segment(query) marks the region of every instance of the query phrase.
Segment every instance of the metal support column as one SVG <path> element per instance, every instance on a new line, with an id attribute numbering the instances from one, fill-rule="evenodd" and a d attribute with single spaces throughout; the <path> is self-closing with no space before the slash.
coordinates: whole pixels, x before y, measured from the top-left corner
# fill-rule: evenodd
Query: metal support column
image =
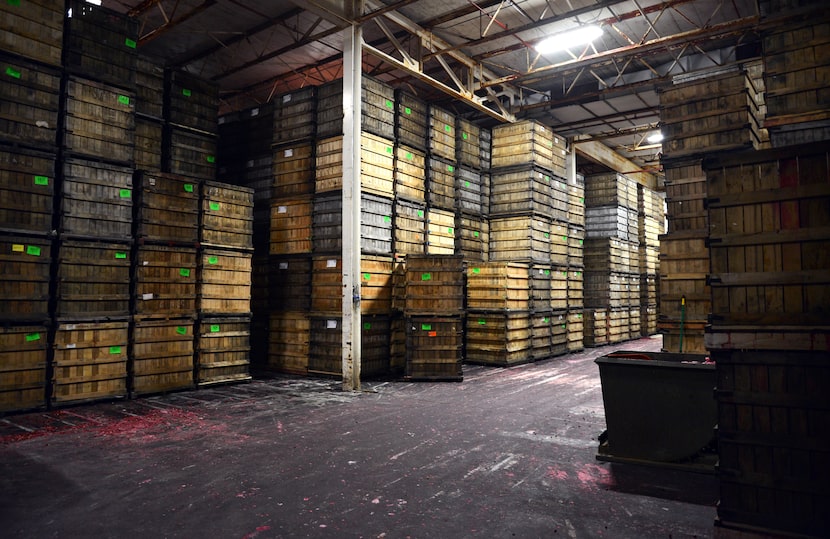
<path id="1" fill-rule="evenodd" d="M 344 30 L 343 75 L 343 103 L 344 117 L 343 121 L 342 168 L 342 322 L 342 386 L 344 391 L 360 391 L 361 347 L 361 313 L 360 296 L 361 214 L 360 143 L 361 121 L 362 51 L 362 30 L 358 24 L 352 24 Z M 362 0 L 354 0 L 346 5 L 346 17 L 353 21 L 361 12 Z"/>

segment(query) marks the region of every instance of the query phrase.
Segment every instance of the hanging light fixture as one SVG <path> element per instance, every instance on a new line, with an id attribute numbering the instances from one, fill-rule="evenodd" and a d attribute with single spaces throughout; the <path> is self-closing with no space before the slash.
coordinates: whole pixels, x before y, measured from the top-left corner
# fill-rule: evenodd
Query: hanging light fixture
<path id="1" fill-rule="evenodd" d="M 647 142 L 651 144 L 656 144 L 660 143 L 664 140 L 664 136 L 661 132 L 657 132 L 647 137 Z"/>
<path id="2" fill-rule="evenodd" d="M 570 48 L 585 45 L 593 41 L 602 35 L 603 31 L 601 27 L 596 25 L 585 25 L 572 30 L 567 31 L 545 38 L 535 45 L 535 49 L 541 54 L 547 54 L 564 50 Z"/>

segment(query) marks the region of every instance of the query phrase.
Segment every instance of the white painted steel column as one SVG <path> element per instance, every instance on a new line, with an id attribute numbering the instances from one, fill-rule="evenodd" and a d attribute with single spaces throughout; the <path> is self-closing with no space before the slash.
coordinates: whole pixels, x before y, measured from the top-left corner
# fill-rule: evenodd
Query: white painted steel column
<path id="1" fill-rule="evenodd" d="M 361 349 L 360 269 L 361 241 L 361 202 L 360 153 L 362 62 L 362 30 L 359 25 L 353 24 L 344 30 L 343 122 L 342 167 L 342 373 L 343 391 L 360 391 Z M 362 0 L 355 0 L 346 6 L 346 16 L 353 21 L 361 12 Z"/>

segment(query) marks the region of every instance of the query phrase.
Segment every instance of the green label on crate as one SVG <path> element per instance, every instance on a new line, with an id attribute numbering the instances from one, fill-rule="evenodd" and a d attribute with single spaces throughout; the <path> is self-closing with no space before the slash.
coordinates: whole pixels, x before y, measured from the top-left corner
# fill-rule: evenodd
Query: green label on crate
<path id="1" fill-rule="evenodd" d="M 427 281 L 431 280 L 432 276 L 431 273 L 422 273 L 421 277 L 422 281 Z"/>
<path id="2" fill-rule="evenodd" d="M 215 333 L 220 332 L 220 325 L 216 324 L 212 324 L 211 326 L 210 324 L 210 331 L 211 333 Z"/>
<path id="3" fill-rule="evenodd" d="M 486 325 L 486 320 L 484 319 L 479 319 L 478 322 L 479 325 Z"/>
<path id="4" fill-rule="evenodd" d="M 125 252 L 116 252 L 114 256 L 116 260 L 117 259 L 126 259 L 127 257 L 127 253 Z"/>
<path id="5" fill-rule="evenodd" d="M 581 272 L 576 272 L 577 277 L 578 276 L 581 276 Z"/>
<path id="6" fill-rule="evenodd" d="M 543 176 L 545 181 L 549 182 L 550 181 L 550 177 L 547 175 L 545 175 Z"/>
<path id="7" fill-rule="evenodd" d="M 120 189 L 119 194 L 120 198 L 131 198 L 131 190 L 129 189 Z"/>
<path id="8" fill-rule="evenodd" d="M 418 217 L 424 217 L 424 213 L 423 210 L 418 210 Z"/>
<path id="9" fill-rule="evenodd" d="M 462 135 L 463 140 L 467 140 L 468 138 L 468 134 L 465 132 L 463 132 Z"/>
<path id="10" fill-rule="evenodd" d="M 390 217 L 392 216 L 384 216 L 383 219 L 385 223 L 391 223 L 392 218 Z"/>
<path id="11" fill-rule="evenodd" d="M 190 277 L 191 271 L 190 269 L 184 268 L 180 268 L 179 272 L 180 276 L 185 277 Z"/>
<path id="12" fill-rule="evenodd" d="M 454 234 L 454 229 L 450 227 L 448 227 L 447 232 L 450 234 Z"/>
<path id="13" fill-rule="evenodd" d="M 180 335 L 186 335 L 187 333 L 187 328 L 183 326 L 177 326 L 176 329 L 176 333 Z"/>
<path id="14" fill-rule="evenodd" d="M 5 71 L 8 76 L 19 79 L 21 78 L 21 72 L 9 66 L 10 67 L 7 67 Z"/>
<path id="15" fill-rule="evenodd" d="M 580 202 L 583 203 L 584 203 L 584 198 L 580 198 Z"/>
<path id="16" fill-rule="evenodd" d="M 577 315 L 579 319 L 581 319 L 583 315 L 581 313 Z"/>
<path id="17" fill-rule="evenodd" d="M 475 274 L 479 274 L 481 272 L 481 268 L 477 267 L 473 267 L 475 268 L 472 268 L 472 273 Z"/>
<path id="18" fill-rule="evenodd" d="M 409 152 L 407 152 L 406 155 L 406 159 L 411 160 L 413 159 L 413 154 Z"/>
<path id="19" fill-rule="evenodd" d="M 8 0 L 8 4 L 12 6 L 19 7 L 21 4 L 21 0 Z"/>
<path id="20" fill-rule="evenodd" d="M 584 240 L 580 239 L 579 242 L 581 246 L 582 244 L 583 246 Z"/>
<path id="21" fill-rule="evenodd" d="M 34 181 L 35 185 L 44 186 L 48 186 L 49 184 L 49 178 L 45 176 L 34 176 Z"/>
<path id="22" fill-rule="evenodd" d="M 563 271 L 562 274 L 563 276 L 567 276 L 567 271 Z"/>
<path id="23" fill-rule="evenodd" d="M 125 45 L 129 48 L 135 49 L 137 46 L 137 42 L 134 40 L 129 38 L 125 38 Z"/>
<path id="24" fill-rule="evenodd" d="M 368 322 L 367 322 L 363 324 L 363 329 L 366 330 L 371 330 L 372 324 Z"/>
<path id="25" fill-rule="evenodd" d="M 26 247 L 26 254 L 34 256 L 41 256 L 41 247 L 37 246 L 30 245 Z"/>
<path id="26" fill-rule="evenodd" d="M 544 323 L 548 323 L 549 322 L 549 318 L 545 317 L 544 316 L 543 321 Z"/>
<path id="27" fill-rule="evenodd" d="M 452 165 L 448 165 L 447 167 L 447 171 L 450 172 L 454 172 L 454 167 Z"/>
<path id="28" fill-rule="evenodd" d="M 371 274 L 369 273 L 363 273 L 362 275 L 364 280 L 368 280 L 367 281 L 371 280 Z"/>
<path id="29" fill-rule="evenodd" d="M 545 238 L 549 238 L 550 236 L 550 234 L 548 233 L 544 233 Z"/>
<path id="30" fill-rule="evenodd" d="M 386 106 L 391 109 L 394 108 L 394 103 L 392 101 L 388 100 L 386 100 Z"/>
<path id="31" fill-rule="evenodd" d="M 566 329 L 566 324 L 563 323 L 561 326 L 563 329 Z"/>
<path id="32" fill-rule="evenodd" d="M 214 265 L 218 263 L 218 257 L 214 256 L 211 256 L 208 258 L 208 262 L 210 265 Z"/>
<path id="33" fill-rule="evenodd" d="M 393 148 L 389 146 L 386 147 L 386 152 L 390 154 L 394 153 L 393 152 Z"/>
<path id="34" fill-rule="evenodd" d="M 469 188 L 470 187 L 470 183 L 469 181 L 465 181 L 465 187 Z"/>
<path id="35" fill-rule="evenodd" d="M 474 231 L 473 234 L 474 237 L 477 238 L 479 237 L 479 233 L 478 231 Z"/>
<path id="36" fill-rule="evenodd" d="M 189 97 L 193 94 L 192 93 L 190 89 L 182 89 L 182 95 Z"/>
<path id="37" fill-rule="evenodd" d="M 407 107 L 405 107 L 405 114 L 410 115 L 411 113 L 411 108 Z"/>
<path id="38" fill-rule="evenodd" d="M 121 346 L 110 346 L 109 349 L 109 353 L 113 355 L 116 355 L 121 354 Z"/>
<path id="39" fill-rule="evenodd" d="M 445 131 L 450 132 L 452 128 L 451 127 L 450 125 L 446 125 L 445 123 Z"/>
<path id="40" fill-rule="evenodd" d="M 194 185 L 192 184 L 185 184 L 184 187 L 184 191 L 189 193 L 193 193 L 194 191 Z"/>
<path id="41" fill-rule="evenodd" d="M 210 155 L 206 156 L 206 161 L 209 163 L 215 163 L 215 159 L 216 159 L 214 155 Z"/>
<path id="42" fill-rule="evenodd" d="M 550 275 L 550 271 L 551 270 L 547 269 L 545 271 L 544 269 L 544 274 L 546 275 Z"/>
<path id="43" fill-rule="evenodd" d="M 422 330 L 426 331 L 430 331 L 432 328 L 431 324 L 422 324 L 421 327 Z"/>
<path id="44" fill-rule="evenodd" d="M 35 341 L 40 340 L 41 336 L 40 333 L 33 333 L 25 335 L 25 338 L 27 342 L 31 342 Z"/>
<path id="45" fill-rule="evenodd" d="M 210 210 L 214 211 L 218 211 L 220 208 L 221 207 L 219 202 L 209 202 L 209 206 Z"/>
<path id="46" fill-rule="evenodd" d="M 563 241 L 567 241 L 568 239 L 568 237 L 566 236 L 562 236 Z"/>
<path id="47" fill-rule="evenodd" d="M 118 98 L 118 102 L 124 105 L 130 105 L 130 98 L 127 96 L 123 95 L 119 95 Z"/>

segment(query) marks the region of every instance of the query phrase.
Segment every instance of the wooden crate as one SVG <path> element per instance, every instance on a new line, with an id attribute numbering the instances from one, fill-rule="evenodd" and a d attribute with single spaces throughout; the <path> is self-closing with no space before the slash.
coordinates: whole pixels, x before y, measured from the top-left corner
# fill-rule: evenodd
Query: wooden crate
<path id="1" fill-rule="evenodd" d="M 393 224 L 393 251 L 396 255 L 425 254 L 426 244 L 426 207 L 423 203 L 419 204 L 402 199 L 396 198 L 394 205 Z"/>
<path id="2" fill-rule="evenodd" d="M 395 150 L 394 175 L 394 194 L 396 199 L 401 199 L 416 203 L 423 204 L 426 200 L 426 179 L 425 152 L 398 143 Z"/>
<path id="3" fill-rule="evenodd" d="M 554 183 L 559 183 L 548 171 L 539 167 L 530 167 L 526 166 L 493 172 L 491 179 L 490 210 L 490 216 L 503 216 L 532 213 L 547 217 L 554 217 L 556 213 L 554 209 Z M 559 217 L 567 219 L 567 212 L 563 216 Z"/>
<path id="4" fill-rule="evenodd" d="M 62 238 L 78 238 L 123 241 L 131 241 L 133 222 L 133 172 L 132 168 L 106 164 L 101 162 L 70 158 L 64 158 L 63 163 L 63 175 L 59 233 Z"/>
<path id="5" fill-rule="evenodd" d="M 315 122 L 317 102 L 316 98 L 317 90 L 313 85 L 305 88 L 278 96 L 275 100 L 274 131 L 272 138 L 274 143 L 281 144 L 311 139 L 315 134 Z"/>
<path id="6" fill-rule="evenodd" d="M 0 412 L 17 411 L 46 407 L 46 377 L 48 337 L 48 325 L 22 325 L 20 326 L 0 326 Z"/>
<path id="7" fill-rule="evenodd" d="M 489 261 L 489 220 L 483 216 L 473 216 L 462 214 L 456 214 L 456 225 L 455 252 L 462 255 L 466 260 L 475 261 Z"/>
<path id="8" fill-rule="evenodd" d="M 638 211 L 642 216 L 658 220 L 662 222 L 665 217 L 665 193 L 654 190 L 637 183 L 638 199 Z"/>
<path id="9" fill-rule="evenodd" d="M 574 267 L 583 267 L 585 263 L 584 257 L 585 251 L 585 228 L 574 226 L 570 226 L 568 232 L 567 265 Z"/>
<path id="10" fill-rule="evenodd" d="M 454 196 L 456 209 L 461 212 L 474 215 L 487 215 L 489 212 L 489 198 L 484 191 L 483 179 L 482 175 L 479 171 L 463 166 L 456 168 L 455 185 L 455 191 Z"/>
<path id="11" fill-rule="evenodd" d="M 273 309 L 289 311 L 303 311 L 310 309 L 312 269 L 312 260 L 310 256 L 292 256 L 290 257 L 272 257 L 269 263 L 269 300 Z"/>
<path id="12" fill-rule="evenodd" d="M 163 120 L 164 114 L 163 108 L 164 104 L 164 71 L 163 62 L 140 54 L 136 60 L 136 113 L 159 121 Z"/>
<path id="13" fill-rule="evenodd" d="M 771 533 L 823 536 L 830 527 L 830 520 L 826 513 L 828 499 L 824 482 L 830 468 L 823 430 L 817 426 L 827 424 L 830 418 L 825 398 L 830 384 L 826 345 L 823 351 L 793 351 L 713 350 L 710 357 L 716 362 L 717 384 L 715 394 L 718 405 L 718 439 L 720 494 L 718 517 L 726 523 L 738 523 L 766 529 Z"/>
<path id="14" fill-rule="evenodd" d="M 195 316 L 197 309 L 196 301 L 197 295 L 197 270 L 198 260 L 196 248 L 147 245 L 140 245 L 136 251 L 134 275 L 134 313 L 136 318 L 158 318 L 162 317 Z"/>
<path id="15" fill-rule="evenodd" d="M 530 357 L 532 361 L 540 361 L 549 358 L 552 352 L 552 312 L 548 311 L 535 311 L 530 314 L 530 328 L 531 332 Z"/>
<path id="16" fill-rule="evenodd" d="M 380 81 L 364 75 L 361 80 L 362 84 L 361 99 L 362 103 L 361 110 L 362 115 L 361 128 L 368 132 L 387 139 L 394 139 L 395 111 L 395 93 L 394 88 Z"/>
<path id="17" fill-rule="evenodd" d="M 585 309 L 583 312 L 583 329 L 584 337 L 583 342 L 585 347 L 592 347 L 603 346 L 609 344 L 608 325 L 608 309 Z"/>
<path id="18" fill-rule="evenodd" d="M 201 241 L 202 246 L 247 250 L 252 249 L 253 217 L 253 189 L 210 181 L 202 182 Z"/>
<path id="19" fill-rule="evenodd" d="M 638 251 L 639 263 L 639 272 L 646 274 L 656 274 L 660 272 L 660 261 L 659 257 L 660 251 L 659 247 L 640 246 Z"/>
<path id="20" fill-rule="evenodd" d="M 308 370 L 310 334 L 310 320 L 307 312 L 286 310 L 288 311 L 272 312 L 270 316 L 270 328 L 268 334 L 268 356 L 267 367 L 282 372 L 297 374 L 307 374 Z"/>
<path id="21" fill-rule="evenodd" d="M 458 117 L 456 120 L 456 154 L 458 163 L 462 165 L 466 165 L 475 169 L 480 169 L 481 165 L 480 144 L 481 146 L 480 133 L 480 127 L 473 123 L 462 118 Z"/>
<path id="22" fill-rule="evenodd" d="M 455 223 L 455 215 L 453 211 L 443 210 L 430 207 L 427 211 L 426 228 L 426 253 L 429 255 L 451 255 L 455 253 L 455 240 L 456 236 Z"/>
<path id="23" fill-rule="evenodd" d="M 168 69 L 165 74 L 165 119 L 172 124 L 214 135 L 218 133 L 219 84 L 215 82 L 207 80 L 181 70 Z"/>
<path id="24" fill-rule="evenodd" d="M 567 311 L 555 311 L 551 317 L 551 356 L 558 356 L 568 353 L 568 348 L 569 331 L 568 322 L 568 315 Z"/>
<path id="25" fill-rule="evenodd" d="M 464 319 L 460 317 L 415 317 L 407 316 L 405 320 L 406 328 L 406 354 L 405 379 L 413 381 L 463 381 L 462 363 L 463 359 L 464 329 Z"/>
<path id="26" fill-rule="evenodd" d="M 569 310 L 567 316 L 567 352 L 577 352 L 584 349 L 584 315 L 582 310 L 578 309 L 576 310 Z"/>
<path id="27" fill-rule="evenodd" d="M 127 396 L 129 322 L 125 320 L 116 322 L 100 322 L 78 323 L 57 322 L 51 385 L 51 403 L 57 405 L 110 398 L 123 397 Z"/>
<path id="28" fill-rule="evenodd" d="M 165 130 L 164 143 L 163 168 L 167 171 L 173 173 L 209 181 L 215 181 L 217 172 L 216 165 L 217 143 L 218 139 L 215 135 L 193 131 L 168 124 Z"/>
<path id="29" fill-rule="evenodd" d="M 142 240 L 191 245 L 195 245 L 199 240 L 199 199 L 200 187 L 197 179 L 166 173 L 138 171 L 135 178 L 136 190 L 136 236 Z"/>
<path id="30" fill-rule="evenodd" d="M 99 319 L 107 317 L 127 317 L 130 313 L 130 290 L 131 246 L 127 244 L 67 240 L 59 242 L 56 281 L 56 316 L 68 319 Z"/>
<path id="31" fill-rule="evenodd" d="M 52 262 L 52 241 L 44 238 L 13 236 L 0 236 L 0 273 L 3 277 L 0 281 L 0 321 L 19 323 L 27 321 L 42 321 L 49 318 L 49 298 L 50 269 Z"/>
<path id="32" fill-rule="evenodd" d="M 296 198 L 314 194 L 315 187 L 314 156 L 314 145 L 309 142 L 305 142 L 276 147 L 273 152 L 273 177 L 272 196 L 278 199 L 285 198 Z"/>
<path id="33" fill-rule="evenodd" d="M 552 259 L 551 234 L 551 222 L 548 218 L 536 216 L 518 216 L 514 217 L 490 217 L 490 261 L 515 261 L 545 263 L 551 263 Z"/>
<path id="34" fill-rule="evenodd" d="M 251 379 L 250 371 L 251 353 L 251 319 L 247 317 L 203 317 L 199 319 L 197 344 L 198 358 L 197 362 L 196 379 L 197 385 L 202 386 L 220 383 L 239 382 Z"/>
<path id="35" fill-rule="evenodd" d="M 463 257 L 455 255 L 410 255 L 406 257 L 405 290 L 405 302 L 404 311 L 409 316 L 429 316 L 440 313 L 444 315 L 459 315 L 464 312 L 465 289 L 464 277 L 465 273 Z"/>
<path id="36" fill-rule="evenodd" d="M 0 54 L 0 61 L 5 73 L 0 79 L 0 140 L 37 146 L 49 151 L 54 151 L 57 144 L 58 113 L 60 102 L 60 73 L 56 70 L 30 63 L 21 59 Z"/>
<path id="37" fill-rule="evenodd" d="M 827 161 L 830 149 L 826 143 L 793 149 L 765 151 L 723 160 L 713 160 L 703 165 L 707 170 L 709 218 L 710 222 L 709 251 L 711 258 L 712 311 L 714 324 L 741 325 L 826 325 L 826 306 L 830 300 L 830 276 L 828 254 L 830 250 L 830 235 L 827 228 L 830 218 L 830 172 Z"/>
<path id="38" fill-rule="evenodd" d="M 394 195 L 394 145 L 393 141 L 362 131 L 360 138 L 361 142 L 360 155 L 361 168 L 360 177 L 362 191 L 390 198 Z M 315 193 L 321 193 L 342 190 L 343 164 L 342 136 L 328 138 L 317 141 L 315 159 Z"/>
<path id="39" fill-rule="evenodd" d="M 584 241 L 584 264 L 587 271 L 600 271 L 604 269 L 614 272 L 629 273 L 639 266 L 639 253 L 635 243 L 611 237 L 609 238 L 590 238 Z M 632 250 L 634 255 L 632 259 Z"/>
<path id="40" fill-rule="evenodd" d="M 455 182 L 456 166 L 454 161 L 448 160 L 440 157 L 430 156 L 426 162 L 426 175 L 427 179 L 426 186 L 426 201 L 431 207 L 438 208 L 445 210 L 454 210 L 456 206 L 456 195 Z"/>
<path id="41" fill-rule="evenodd" d="M 693 160 L 670 161 L 664 160 L 663 165 L 666 176 L 665 184 L 666 188 L 666 200 L 668 227 L 668 233 L 680 232 L 690 230 L 708 230 L 708 214 L 705 207 L 706 191 L 706 175 L 702 168 L 702 159 L 698 158 Z"/>
<path id="42" fill-rule="evenodd" d="M 644 274 L 640 273 L 640 300 L 642 304 L 657 304 L 658 300 L 658 276 L 651 274 Z"/>
<path id="43" fill-rule="evenodd" d="M 393 287 L 392 283 L 393 261 L 391 257 L 371 256 L 362 256 L 359 270 L 361 275 L 360 288 L 361 301 L 360 306 L 361 313 L 369 315 L 390 315 L 392 308 Z M 342 258 L 336 257 L 316 256 L 312 261 L 311 310 L 317 313 L 331 313 L 339 316 L 342 311 L 342 297 L 343 293 L 342 276 Z"/>
<path id="44" fill-rule="evenodd" d="M 203 249 L 200 254 L 198 287 L 197 291 L 199 312 L 210 314 L 229 314 L 238 315 L 251 313 L 251 291 L 252 257 L 251 253 L 214 249 Z"/>
<path id="45" fill-rule="evenodd" d="M 135 105 L 135 92 L 76 76 L 70 76 L 66 82 L 63 146 L 66 151 L 76 155 L 89 157 L 131 165 L 134 161 Z"/>
<path id="46" fill-rule="evenodd" d="M 396 139 L 399 143 L 422 151 L 427 149 L 428 123 L 428 107 L 427 103 L 399 90 L 396 93 L 397 111 L 395 129 Z"/>
<path id="47" fill-rule="evenodd" d="M 623 273 L 603 271 L 587 271 L 583 274 L 584 282 L 584 302 L 586 307 L 593 308 L 610 308 L 615 309 L 629 306 L 629 297 L 627 288 L 628 284 L 627 275 Z"/>
<path id="48" fill-rule="evenodd" d="M 360 229 L 361 251 L 366 254 L 392 255 L 392 219 L 393 203 L 391 199 L 364 193 L 361 197 L 361 225 Z M 313 212 L 312 251 L 317 254 L 334 253 L 340 253 L 342 242 L 342 193 L 330 193 L 328 194 L 315 196 L 313 200 Z"/>
<path id="49" fill-rule="evenodd" d="M 0 231 L 10 233 L 24 232 L 28 233 L 47 234 L 52 231 L 52 222 L 55 176 L 55 154 L 25 150 L 17 150 L 0 148 Z"/>
<path id="50" fill-rule="evenodd" d="M 466 325 L 465 340 L 466 344 L 464 360 L 468 363 L 502 366 L 507 366 L 525 363 L 533 361 L 532 332 L 532 325 L 531 316 L 527 311 L 521 312 L 505 312 L 477 311 L 471 310 L 466 316 Z"/>
<path id="51" fill-rule="evenodd" d="M 24 2 L 7 2 L 0 5 L 0 49 L 47 64 L 58 67 L 62 67 L 62 58 L 64 19 L 64 5 L 50 0 L 33 0 Z"/>
<path id="52" fill-rule="evenodd" d="M 569 293 L 568 284 L 569 272 L 566 266 L 553 265 L 551 268 L 551 277 L 550 281 L 551 291 L 551 309 L 558 311 L 566 310 L 568 307 L 570 294 Z"/>
<path id="53" fill-rule="evenodd" d="M 585 205 L 584 186 L 569 183 L 567 186 L 568 192 L 568 214 L 567 221 L 573 226 L 584 228 L 585 226 Z"/>
<path id="54" fill-rule="evenodd" d="M 481 310 L 518 311 L 525 312 L 529 311 L 531 292 L 530 266 L 526 264 L 506 262 L 471 263 L 467 268 L 467 308 Z"/>
<path id="55" fill-rule="evenodd" d="M 134 320 L 131 336 L 132 345 L 131 393 L 135 395 L 148 394 L 194 388 L 194 320 L 189 318 L 180 319 L 152 320 Z"/>
<path id="56" fill-rule="evenodd" d="M 705 343 L 705 327 L 706 323 L 702 321 L 691 320 L 682 322 L 678 319 L 665 318 L 663 314 L 658 314 L 658 322 L 657 324 L 658 332 L 663 335 L 663 351 L 681 353 L 707 354 L 707 347 Z"/>
<path id="57" fill-rule="evenodd" d="M 643 304 L 640 308 L 640 327 L 642 335 L 649 336 L 657 334 L 658 330 L 657 323 L 658 325 L 658 306 L 655 304 Z"/>
<path id="58" fill-rule="evenodd" d="M 589 207 L 585 209 L 586 233 L 586 238 L 615 238 L 628 241 L 638 241 L 638 217 L 636 211 L 622 206 L 602 206 L 600 207 Z"/>
<path id="59" fill-rule="evenodd" d="M 456 124 L 455 116 L 450 112 L 434 105 L 430 105 L 428 115 L 428 130 L 427 134 L 429 154 L 454 162 L 456 158 Z"/>
<path id="60" fill-rule="evenodd" d="M 638 240 L 641 246 L 652 247 L 659 247 L 659 236 L 665 233 L 663 219 L 657 219 L 641 215 L 638 220 Z"/>
<path id="61" fill-rule="evenodd" d="M 67 7 L 71 12 L 71 16 L 66 17 L 63 65 L 68 72 L 75 73 L 111 84 L 131 88 L 135 88 L 137 52 L 137 44 L 139 37 L 139 20 L 101 6 L 92 5 L 82 0 L 71 0 Z"/>
<path id="62" fill-rule="evenodd" d="M 531 163 L 552 172 L 557 172 L 560 176 L 565 177 L 563 167 L 554 169 L 554 155 L 559 148 L 555 148 L 553 132 L 546 126 L 535 120 L 526 120 L 497 126 L 492 129 L 492 160 L 491 164 L 492 168 L 523 166 Z M 557 154 L 557 163 L 560 158 Z"/>
<path id="63" fill-rule="evenodd" d="M 295 198 L 273 198 L 271 207 L 269 252 L 273 255 L 292 255 L 308 253 L 312 253 L 313 207 L 313 201 L 311 196 L 304 196 Z"/>
<path id="64" fill-rule="evenodd" d="M 311 328 L 309 347 L 309 361 L 308 372 L 330 376 L 342 376 L 343 333 L 341 317 L 324 317 L 310 316 Z M 390 318 L 383 316 L 372 316 L 362 318 L 360 334 L 361 342 L 361 350 L 360 379 L 389 373 L 389 354 Z"/>
<path id="65" fill-rule="evenodd" d="M 149 118 L 137 115 L 135 121 L 135 138 L 134 159 L 136 169 L 154 171 L 160 171 L 163 163 L 163 153 L 162 146 L 164 127 L 162 122 Z"/>
<path id="66" fill-rule="evenodd" d="M 630 311 L 627 309 L 609 309 L 607 317 L 608 335 L 608 340 L 609 344 L 613 344 L 626 341 L 631 339 L 629 323 Z M 639 312 L 637 316 L 639 320 Z"/>
<path id="67" fill-rule="evenodd" d="M 585 185 L 584 190 L 585 206 L 589 208 L 609 206 L 618 206 L 638 210 L 638 185 L 635 181 L 620 173 L 609 173 L 607 174 L 596 174 L 585 177 Z"/>
<path id="68" fill-rule="evenodd" d="M 584 309 L 584 277 L 582 268 L 578 267 L 569 267 L 567 273 L 567 307 L 569 310 L 580 309 Z"/>

